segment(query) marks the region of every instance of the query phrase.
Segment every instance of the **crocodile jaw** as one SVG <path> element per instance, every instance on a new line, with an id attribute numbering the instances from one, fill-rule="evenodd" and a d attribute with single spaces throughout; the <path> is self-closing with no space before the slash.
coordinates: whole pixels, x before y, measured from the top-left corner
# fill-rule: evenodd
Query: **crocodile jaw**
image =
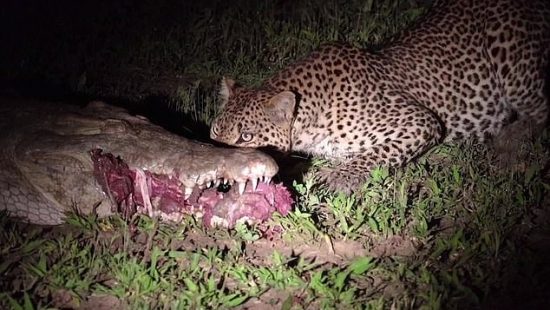
<path id="1" fill-rule="evenodd" d="M 185 215 L 192 215 L 198 218 L 202 218 L 206 226 L 222 226 L 232 228 L 238 221 L 257 222 L 267 220 L 276 210 L 284 216 L 288 213 L 293 202 L 289 192 L 281 185 L 271 184 L 270 180 L 272 171 L 265 177 L 266 166 L 263 162 L 249 161 L 238 169 L 240 181 L 234 181 L 234 185 L 226 194 L 216 190 L 215 183 L 221 183 L 220 179 L 213 181 L 209 178 L 198 177 L 197 180 L 204 180 L 192 187 L 188 186 L 189 182 L 182 182 L 179 176 L 172 174 L 158 174 L 138 168 L 130 167 L 120 158 L 108 153 L 104 154 L 101 149 L 93 149 L 90 153 L 94 167 L 94 176 L 98 183 L 116 208 L 113 212 L 117 212 L 128 218 L 136 213 L 140 213 L 173 221 L 180 221 Z M 259 183 L 251 181 L 247 184 L 245 176 L 251 176 L 253 180 L 263 179 Z M 223 178 L 228 182 L 229 178 Z"/>

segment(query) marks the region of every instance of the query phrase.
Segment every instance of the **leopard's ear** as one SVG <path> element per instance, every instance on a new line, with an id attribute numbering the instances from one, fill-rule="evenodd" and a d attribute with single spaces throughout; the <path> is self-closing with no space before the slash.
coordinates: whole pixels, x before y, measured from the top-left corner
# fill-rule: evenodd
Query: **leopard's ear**
<path id="1" fill-rule="evenodd" d="M 224 76 L 221 81 L 221 85 L 219 93 L 221 101 L 221 105 L 220 108 L 224 107 L 228 101 L 230 96 L 232 96 L 234 92 L 235 84 L 236 84 L 234 80 L 230 78 Z"/>
<path id="2" fill-rule="evenodd" d="M 296 104 L 296 96 L 293 92 L 289 91 L 283 91 L 271 98 L 264 108 L 265 112 L 272 122 L 276 124 L 290 126 L 294 116 L 294 112 Z"/>

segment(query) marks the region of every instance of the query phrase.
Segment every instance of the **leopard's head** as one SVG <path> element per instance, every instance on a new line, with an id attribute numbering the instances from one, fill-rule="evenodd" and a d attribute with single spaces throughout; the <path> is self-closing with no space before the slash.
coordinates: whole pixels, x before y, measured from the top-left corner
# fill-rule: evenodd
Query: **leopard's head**
<path id="1" fill-rule="evenodd" d="M 220 94 L 221 106 L 218 115 L 212 123 L 210 133 L 212 139 L 229 145 L 241 147 L 258 147 L 271 146 L 285 152 L 291 149 L 291 130 L 296 102 L 295 94 L 290 91 L 277 91 L 262 89 L 251 89 L 239 86 L 231 79 L 222 78 Z"/>

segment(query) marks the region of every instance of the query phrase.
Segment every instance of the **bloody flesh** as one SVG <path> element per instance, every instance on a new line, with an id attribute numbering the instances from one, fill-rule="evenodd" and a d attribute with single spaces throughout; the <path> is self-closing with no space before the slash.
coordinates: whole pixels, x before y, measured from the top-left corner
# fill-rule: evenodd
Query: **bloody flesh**
<path id="1" fill-rule="evenodd" d="M 150 172 L 130 167 L 120 158 L 110 153 L 105 153 L 100 149 L 94 149 L 90 151 L 94 167 L 94 176 L 104 191 L 117 207 L 117 211 L 127 218 L 138 212 L 149 214 L 163 214 L 169 216 L 174 213 L 194 215 L 202 218 L 205 225 L 210 226 L 223 220 L 225 226 L 233 227 L 237 221 L 244 219 L 254 222 L 261 222 L 270 218 L 275 211 L 283 215 L 287 215 L 291 208 L 293 201 L 289 191 L 282 184 L 264 183 L 260 182 L 255 190 L 248 186 L 243 194 L 239 194 L 235 185 L 227 193 L 219 192 L 215 187 L 202 190 L 195 186 L 191 195 L 186 199 L 181 185 L 177 176 L 155 174 Z"/>

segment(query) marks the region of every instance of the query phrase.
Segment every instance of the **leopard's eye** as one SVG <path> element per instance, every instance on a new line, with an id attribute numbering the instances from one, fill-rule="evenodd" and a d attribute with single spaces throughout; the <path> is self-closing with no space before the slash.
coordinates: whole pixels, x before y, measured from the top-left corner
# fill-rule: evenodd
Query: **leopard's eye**
<path id="1" fill-rule="evenodd" d="M 212 131 L 213 135 L 218 136 L 219 134 L 219 130 L 217 125 L 218 124 L 214 122 L 211 127 L 211 133 Z"/>
<path id="2" fill-rule="evenodd" d="M 245 142 L 250 142 L 252 140 L 253 136 L 253 134 L 252 133 L 244 132 L 242 133 L 241 134 L 241 140 Z"/>

